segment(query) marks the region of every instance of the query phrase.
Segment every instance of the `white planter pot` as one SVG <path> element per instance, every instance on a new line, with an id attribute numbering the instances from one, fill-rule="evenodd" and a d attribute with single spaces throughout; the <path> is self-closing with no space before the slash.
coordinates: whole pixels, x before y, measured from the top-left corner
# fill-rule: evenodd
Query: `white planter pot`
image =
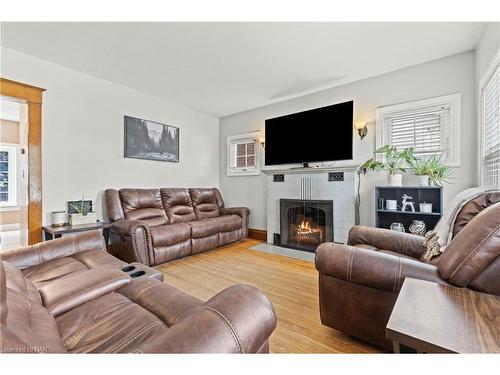
<path id="1" fill-rule="evenodd" d="M 424 175 L 416 175 L 417 181 L 417 185 L 420 186 L 429 186 L 429 177 Z"/>
<path id="2" fill-rule="evenodd" d="M 402 174 L 396 174 L 394 175 L 388 175 L 388 179 L 387 182 L 389 186 L 402 186 Z"/>
<path id="3" fill-rule="evenodd" d="M 419 204 L 420 212 L 428 213 L 432 213 L 432 203 L 421 203 Z"/>
<path id="4" fill-rule="evenodd" d="M 87 215 L 77 214 L 70 214 L 70 225 L 75 225 L 88 224 L 95 223 L 97 219 L 96 218 L 96 213 L 88 213 Z"/>
<path id="5" fill-rule="evenodd" d="M 55 211 L 51 213 L 51 222 L 53 226 L 64 226 L 67 222 L 67 216 L 65 211 Z"/>

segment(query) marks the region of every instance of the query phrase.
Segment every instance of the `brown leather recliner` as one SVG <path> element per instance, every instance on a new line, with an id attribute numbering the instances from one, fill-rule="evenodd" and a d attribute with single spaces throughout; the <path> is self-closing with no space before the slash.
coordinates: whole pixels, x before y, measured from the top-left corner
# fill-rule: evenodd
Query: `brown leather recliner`
<path id="1" fill-rule="evenodd" d="M 271 304 L 263 293 L 251 286 L 236 285 L 222 291 L 207 302 L 203 302 L 164 283 L 154 277 L 140 276 L 135 278 L 121 269 L 127 264 L 106 253 L 103 237 L 97 230 L 66 237 L 3 253 L 0 263 L 0 352 L 9 353 L 189 353 L 268 353 L 268 339 L 276 325 L 276 317 Z"/>
<path id="2" fill-rule="evenodd" d="M 489 193 L 481 196 L 467 203 L 459 213 L 453 228 L 454 237 L 443 253 L 428 263 L 422 259 L 425 250 L 422 237 L 410 234 L 380 229 L 356 226 L 349 232 L 348 245 L 326 243 L 319 246 L 316 252 L 316 267 L 319 272 L 319 292 L 321 321 L 325 325 L 381 347 L 390 350 L 393 345 L 385 338 L 385 329 L 404 279 L 409 277 L 467 288 L 500 296 L 500 193 Z"/>
<path id="3" fill-rule="evenodd" d="M 128 262 L 140 262 L 147 265 L 156 265 L 215 248 L 247 237 L 250 209 L 243 207 L 226 208 L 219 190 L 215 188 L 164 188 L 160 189 L 109 189 L 104 192 L 109 217 L 112 222 L 111 233 L 111 253 L 121 259 Z"/>

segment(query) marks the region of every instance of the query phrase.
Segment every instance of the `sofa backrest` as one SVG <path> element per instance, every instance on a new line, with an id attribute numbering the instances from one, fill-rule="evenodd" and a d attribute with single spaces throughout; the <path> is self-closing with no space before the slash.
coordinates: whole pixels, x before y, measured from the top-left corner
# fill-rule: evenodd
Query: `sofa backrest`
<path id="1" fill-rule="evenodd" d="M 438 265 L 439 271 L 442 278 L 459 287 L 469 287 L 483 292 L 500 295 L 500 202 L 489 206 L 480 212 L 463 227 L 448 245 L 445 252 L 440 255 Z"/>
<path id="2" fill-rule="evenodd" d="M 162 204 L 160 189 L 120 189 L 119 194 L 120 200 L 125 220 L 140 220 L 147 223 L 150 226 L 160 226 L 169 222 Z"/>
<path id="3" fill-rule="evenodd" d="M 453 231 L 453 237 L 457 235 L 477 214 L 489 206 L 496 203 L 500 202 L 500 191 L 496 192 L 492 192 L 480 195 L 480 196 L 473 199 L 464 205 L 457 216 L 454 224 Z"/>
<path id="4" fill-rule="evenodd" d="M 0 347 L 2 351 L 12 353 L 67 352 L 58 331 L 55 320 L 49 311 L 44 307 L 39 293 L 34 285 L 27 279 L 23 275 L 19 269 L 7 262 L 0 260 Z"/>
<path id="5" fill-rule="evenodd" d="M 217 217 L 220 216 L 219 208 L 223 207 L 223 201 L 221 204 L 221 197 L 219 200 L 220 194 L 217 189 L 213 188 L 190 188 L 189 190 L 194 209 L 195 215 L 198 220 Z"/>
<path id="6" fill-rule="evenodd" d="M 170 223 L 187 222 L 196 220 L 196 217 L 190 195 L 189 190 L 185 188 L 161 188 L 161 196 L 164 208 Z"/>

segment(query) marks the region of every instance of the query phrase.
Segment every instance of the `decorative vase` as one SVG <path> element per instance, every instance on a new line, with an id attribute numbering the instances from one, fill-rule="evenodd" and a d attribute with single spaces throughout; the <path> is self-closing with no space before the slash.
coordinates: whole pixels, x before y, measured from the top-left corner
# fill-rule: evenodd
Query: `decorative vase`
<path id="1" fill-rule="evenodd" d="M 96 213 L 91 212 L 93 213 L 87 213 L 87 215 L 77 214 L 70 214 L 70 224 L 72 225 L 91 224 L 96 222 Z"/>
<path id="2" fill-rule="evenodd" d="M 420 212 L 427 213 L 432 213 L 432 203 L 428 203 L 424 202 L 419 204 Z"/>
<path id="3" fill-rule="evenodd" d="M 417 185 L 420 186 L 429 186 L 429 177 L 425 175 L 416 175 L 417 179 Z"/>
<path id="4" fill-rule="evenodd" d="M 401 232 L 405 232 L 405 228 L 403 224 L 398 222 L 395 222 L 390 225 L 390 229 L 394 231 Z"/>
<path id="5" fill-rule="evenodd" d="M 409 227 L 409 232 L 416 235 L 423 236 L 425 235 L 426 231 L 426 225 L 424 221 L 418 220 L 413 220 Z"/>
<path id="6" fill-rule="evenodd" d="M 387 181 L 389 186 L 402 186 L 402 174 L 397 174 L 393 175 L 389 174 L 388 176 L 388 180 Z"/>
<path id="7" fill-rule="evenodd" d="M 55 211 L 51 213 L 51 220 L 52 226 L 64 226 L 66 223 L 66 212 L 64 211 Z"/>

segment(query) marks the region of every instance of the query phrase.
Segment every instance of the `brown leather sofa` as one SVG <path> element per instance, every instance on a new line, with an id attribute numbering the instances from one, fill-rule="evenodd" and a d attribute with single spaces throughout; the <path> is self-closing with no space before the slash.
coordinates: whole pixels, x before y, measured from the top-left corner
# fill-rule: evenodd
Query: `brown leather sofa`
<path id="1" fill-rule="evenodd" d="M 140 264 L 147 272 L 126 272 L 132 267 L 108 254 L 101 234 L 96 231 L 66 237 L 3 253 L 0 265 L 0 299 L 1 305 L 0 324 L 0 352 L 9 353 L 192 353 L 268 353 L 268 339 L 276 325 L 276 317 L 271 304 L 264 294 L 252 286 L 236 285 L 222 291 L 207 302 L 203 302 L 160 281 L 161 273 Z"/>
<path id="2" fill-rule="evenodd" d="M 112 222 L 111 235 L 111 253 L 126 262 L 140 262 L 147 265 L 156 265 L 215 248 L 247 237 L 250 209 L 243 207 L 226 208 L 219 190 L 215 188 L 164 188 L 160 189 L 109 189 L 104 192 L 109 217 Z"/>
<path id="3" fill-rule="evenodd" d="M 316 252 L 316 267 L 319 272 L 319 291 L 321 320 L 323 324 L 388 350 L 392 348 L 391 343 L 385 338 L 385 328 L 404 280 L 409 277 L 467 288 L 500 296 L 500 193 L 489 193 L 481 196 L 467 203 L 459 213 L 453 228 L 454 237 L 444 253 L 429 262 L 425 262 L 422 257 L 425 251 L 422 237 L 409 234 L 380 229 L 356 226 L 352 228 L 349 234 L 347 245 L 328 243 L 320 245 Z"/>

